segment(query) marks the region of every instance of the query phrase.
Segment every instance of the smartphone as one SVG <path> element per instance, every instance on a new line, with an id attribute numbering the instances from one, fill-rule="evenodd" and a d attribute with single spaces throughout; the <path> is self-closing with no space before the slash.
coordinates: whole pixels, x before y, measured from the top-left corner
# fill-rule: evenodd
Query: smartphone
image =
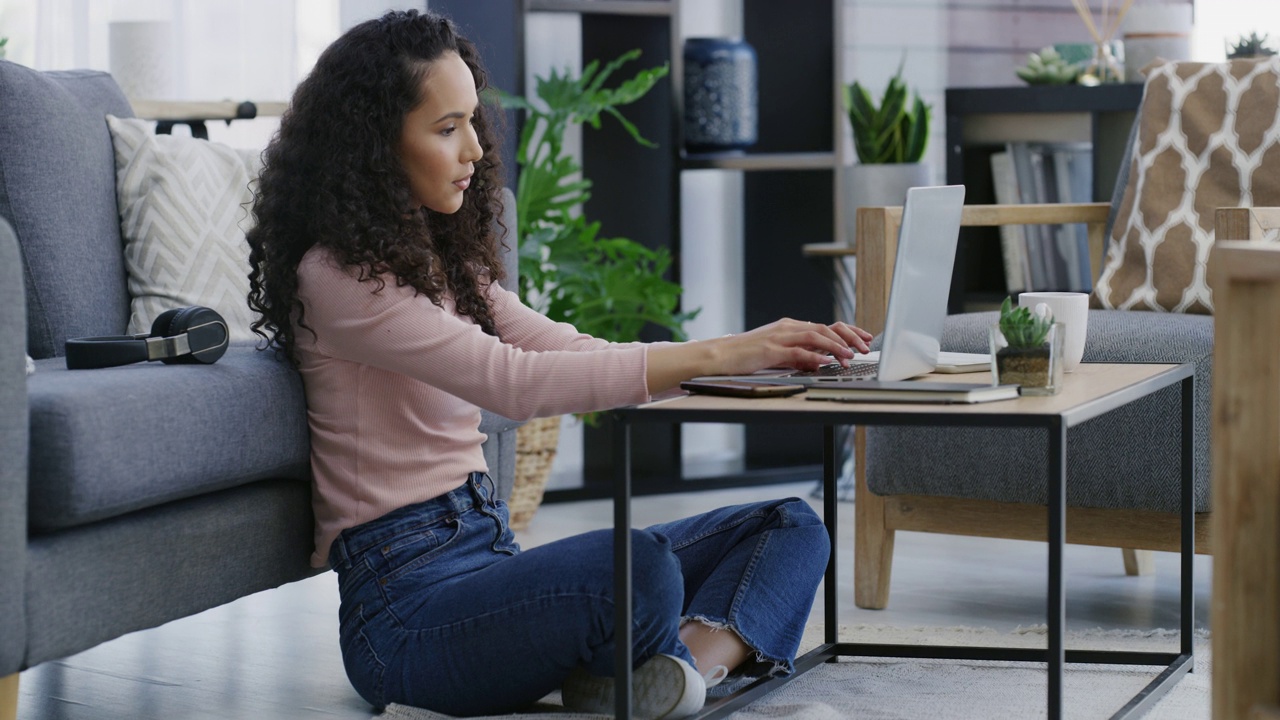
<path id="1" fill-rule="evenodd" d="M 803 392 L 805 388 L 799 385 L 774 385 L 728 380 L 721 381 L 683 381 L 679 387 L 692 393 L 714 395 L 740 397 L 778 397 L 794 395 Z"/>

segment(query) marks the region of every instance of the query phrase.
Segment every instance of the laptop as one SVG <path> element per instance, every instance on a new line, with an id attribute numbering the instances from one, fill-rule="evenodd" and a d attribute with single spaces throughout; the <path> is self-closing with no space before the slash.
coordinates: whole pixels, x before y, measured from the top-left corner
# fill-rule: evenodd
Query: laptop
<path id="1" fill-rule="evenodd" d="M 863 380 L 900 381 L 935 372 L 939 366 L 941 333 L 946 315 L 965 192 L 963 185 L 909 188 L 904 207 L 881 348 L 875 360 L 852 360 L 846 368 L 834 362 L 810 373 L 789 369 L 767 369 L 748 375 L 707 377 L 696 380 L 727 379 L 814 386 Z M 954 354 L 946 368 L 954 372 L 988 367 L 989 357 Z"/>

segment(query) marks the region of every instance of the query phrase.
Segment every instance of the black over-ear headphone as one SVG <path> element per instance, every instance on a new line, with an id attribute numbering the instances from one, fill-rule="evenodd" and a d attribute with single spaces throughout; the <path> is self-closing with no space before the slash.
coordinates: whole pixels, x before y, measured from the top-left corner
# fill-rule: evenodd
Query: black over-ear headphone
<path id="1" fill-rule="evenodd" d="M 213 363 L 223 355 L 228 347 L 229 335 L 226 321 L 215 311 L 205 307 L 194 306 L 165 311 L 154 320 L 150 334 L 75 338 L 67 340 L 65 344 L 67 369 L 86 369 L 118 366 L 137 362 L 159 360 L 165 363 Z"/>

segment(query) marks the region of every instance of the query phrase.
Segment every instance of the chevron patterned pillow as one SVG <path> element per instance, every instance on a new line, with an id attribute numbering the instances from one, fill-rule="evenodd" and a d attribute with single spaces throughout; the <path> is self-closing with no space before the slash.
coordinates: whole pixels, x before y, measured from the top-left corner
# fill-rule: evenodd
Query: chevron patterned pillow
<path id="1" fill-rule="evenodd" d="M 257 152 L 188 137 L 153 134 L 151 122 L 107 116 L 115 153 L 117 195 L 131 303 L 130 333 L 148 333 L 155 318 L 167 309 L 193 305 L 212 307 L 227 320 L 232 341 L 254 339 L 249 327 L 253 316 L 247 305 L 249 263 L 245 231 L 250 227 L 252 196 L 250 185 L 262 168 Z"/>
<path id="2" fill-rule="evenodd" d="M 1214 238 L 1214 214 L 1218 207 L 1280 205 L 1280 56 L 1262 60 L 1237 60 L 1224 63 L 1167 62 L 1149 70 L 1138 122 L 1138 134 L 1131 154 L 1129 179 L 1116 214 L 1106 262 L 1094 292 L 1093 307 L 1211 314 L 1213 301 L 1206 277 L 1206 263 Z"/>

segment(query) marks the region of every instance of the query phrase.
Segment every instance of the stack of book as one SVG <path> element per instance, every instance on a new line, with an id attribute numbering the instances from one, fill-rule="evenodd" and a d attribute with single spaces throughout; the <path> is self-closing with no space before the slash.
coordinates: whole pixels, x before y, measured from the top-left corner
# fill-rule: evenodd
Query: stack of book
<path id="1" fill-rule="evenodd" d="M 841 402 L 900 402 L 923 403 L 977 403 L 1019 398 L 1019 385 L 988 385 L 972 383 L 950 383 L 908 380 L 904 381 L 862 381 L 842 383 L 838 386 L 810 387 L 805 394 L 806 400 L 821 400 Z"/>
<path id="2" fill-rule="evenodd" d="M 1092 201 L 1092 147 L 1087 143 L 1009 143 L 1005 151 L 992 155 L 991 161 L 996 202 L 1000 204 L 1035 203 L 1083 203 Z M 1011 294 L 1024 291 L 1064 291 L 1089 292 L 1092 288 L 1087 229 L 1083 224 L 1073 225 L 1013 225 L 1000 227 L 1007 290 Z"/>

